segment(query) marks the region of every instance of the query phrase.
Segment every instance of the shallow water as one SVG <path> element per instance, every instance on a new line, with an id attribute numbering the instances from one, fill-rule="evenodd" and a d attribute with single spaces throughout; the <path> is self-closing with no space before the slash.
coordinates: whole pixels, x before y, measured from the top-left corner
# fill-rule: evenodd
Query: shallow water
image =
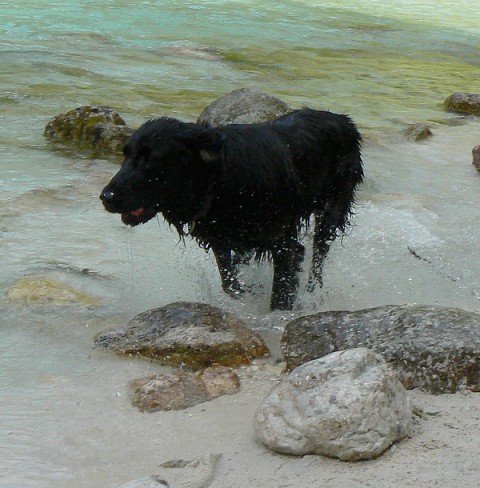
<path id="1" fill-rule="evenodd" d="M 480 121 L 444 113 L 441 102 L 454 91 L 478 91 L 480 12 L 474 2 L 441 0 L 418 2 L 305 1 L 263 2 L 254 1 L 140 2 L 113 1 L 43 2 L 6 2 L 0 8 L 0 245 L 2 252 L 0 314 L 0 486 L 117 486 L 128 480 L 131 465 L 141 472 L 142 453 L 132 451 L 134 432 L 145 430 L 144 417 L 130 407 L 125 395 L 126 381 L 159 369 L 153 362 L 121 360 L 93 350 L 93 337 L 99 330 L 127 321 L 139 312 L 177 300 L 202 301 L 233 310 L 268 337 L 276 338 L 289 317 L 318 310 L 360 308 L 393 303 L 419 303 L 457 306 L 470 310 L 480 310 L 478 239 L 480 227 L 480 178 L 471 165 L 471 148 L 480 142 Z M 267 312 L 271 270 L 265 265 L 245 269 L 245 279 L 259 284 L 255 293 L 236 302 L 222 294 L 213 259 L 191 243 L 182 244 L 161 219 L 131 230 L 102 210 L 97 194 L 117 168 L 114 163 L 55 153 L 47 147 L 41 133 L 50 117 L 84 104 L 105 104 L 117 109 L 132 127 L 153 116 L 172 115 L 192 121 L 204 106 L 230 90 L 247 85 L 276 94 L 294 107 L 305 105 L 351 114 L 366 138 L 364 152 L 367 180 L 360 192 L 355 223 L 346 237 L 335 243 L 325 269 L 325 288 L 310 295 L 302 291 L 295 312 L 271 314 Z M 44 278 L 96 297 L 100 304 L 48 305 L 8 301 L 7 292 L 20 278 Z M 407 142 L 401 133 L 408 123 L 429 122 L 435 137 L 423 143 Z"/>

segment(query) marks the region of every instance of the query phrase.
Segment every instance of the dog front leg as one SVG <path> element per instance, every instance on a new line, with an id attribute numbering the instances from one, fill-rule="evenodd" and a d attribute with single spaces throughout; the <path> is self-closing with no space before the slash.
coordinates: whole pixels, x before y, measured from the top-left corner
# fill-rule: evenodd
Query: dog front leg
<path id="1" fill-rule="evenodd" d="M 231 250 L 212 248 L 219 271 L 223 290 L 229 295 L 234 297 L 244 291 L 237 277 L 237 267 L 232 264 Z"/>
<path id="2" fill-rule="evenodd" d="M 304 256 L 304 247 L 294 239 L 293 241 L 285 242 L 275 247 L 272 251 L 273 266 L 274 270 L 271 299 L 270 304 L 270 310 L 292 310 L 296 296 L 299 283 L 299 279 L 297 273 L 301 271 L 301 266 Z"/>

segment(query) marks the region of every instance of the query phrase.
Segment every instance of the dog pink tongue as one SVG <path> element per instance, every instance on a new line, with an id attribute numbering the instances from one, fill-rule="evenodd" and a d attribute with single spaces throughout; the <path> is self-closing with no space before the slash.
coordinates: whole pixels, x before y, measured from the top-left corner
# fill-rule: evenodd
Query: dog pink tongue
<path id="1" fill-rule="evenodd" d="M 144 211 L 144 209 L 145 208 L 141 207 L 135 210 L 130 212 L 133 215 L 137 217 L 141 215 Z"/>

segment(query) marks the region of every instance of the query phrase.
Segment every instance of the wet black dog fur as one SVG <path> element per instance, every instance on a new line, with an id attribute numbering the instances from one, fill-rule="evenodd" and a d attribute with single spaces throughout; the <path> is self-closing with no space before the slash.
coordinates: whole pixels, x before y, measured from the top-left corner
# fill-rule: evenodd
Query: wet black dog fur
<path id="1" fill-rule="evenodd" d="M 159 213 L 177 230 L 180 236 L 191 235 L 203 248 L 212 250 L 217 262 L 224 291 L 234 296 L 243 290 L 238 279 L 236 257 L 254 250 L 257 258 L 272 259 L 274 272 L 270 308 L 292 310 L 298 287 L 298 276 L 304 256 L 304 247 L 300 242 L 302 229 L 314 220 L 312 265 L 307 286 L 311 291 L 317 284 L 322 286 L 322 267 L 332 241 L 345 230 L 352 212 L 355 190 L 363 178 L 361 155 L 361 136 L 348 116 L 302 108 L 268 123 L 213 127 L 182 122 L 171 118 L 160 118 L 146 122 L 131 137 L 124 147 L 125 159 L 121 168 L 99 195 L 107 211 L 120 214 L 123 222 L 131 227 L 146 222 Z"/>

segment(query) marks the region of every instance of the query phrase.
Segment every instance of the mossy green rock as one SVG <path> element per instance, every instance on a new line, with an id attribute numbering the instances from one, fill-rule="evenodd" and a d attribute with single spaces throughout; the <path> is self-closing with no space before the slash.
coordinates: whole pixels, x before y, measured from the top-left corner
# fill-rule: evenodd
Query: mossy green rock
<path id="1" fill-rule="evenodd" d="M 44 133 L 45 137 L 51 142 L 64 147 L 71 147 L 83 152 L 89 157 L 117 157 L 121 154 L 124 144 L 133 132 L 118 113 L 107 107 L 84 106 L 56 116 L 47 124 Z"/>
<path id="2" fill-rule="evenodd" d="M 124 327 L 112 331 L 102 332 L 95 337 L 96 345 L 124 354 L 135 354 L 159 360 L 164 365 L 179 366 L 194 370 L 204 368 L 216 363 L 233 367 L 249 363 L 253 359 L 268 354 L 268 350 L 261 338 L 253 332 L 239 319 L 232 314 L 206 304 L 199 303 L 177 302 L 139 314 Z"/>
<path id="3" fill-rule="evenodd" d="M 243 88 L 232 91 L 213 102 L 204 109 L 198 118 L 197 123 L 207 123 L 213 126 L 218 126 L 228 124 L 243 124 L 268 122 L 288 113 L 292 110 L 287 104 L 278 98 L 262 91 L 248 88 Z"/>
<path id="4" fill-rule="evenodd" d="M 480 391 L 480 314 L 447 307 L 406 305 L 402 306 L 387 306 L 351 312 L 343 311 L 324 312 L 296 319 L 287 324 L 282 339 L 282 346 L 288 371 L 308 361 L 322 357 L 334 351 L 363 347 L 369 348 L 382 355 L 396 370 L 400 380 L 407 389 L 417 388 L 433 393 L 452 393 L 463 387 L 469 388 L 476 391 Z"/>
<path id="5" fill-rule="evenodd" d="M 466 93 L 458 92 L 453 94 L 446 99 L 444 103 L 444 107 L 447 111 L 454 112 L 467 115 L 473 115 L 480 116 L 480 94 L 470 93 Z"/>

